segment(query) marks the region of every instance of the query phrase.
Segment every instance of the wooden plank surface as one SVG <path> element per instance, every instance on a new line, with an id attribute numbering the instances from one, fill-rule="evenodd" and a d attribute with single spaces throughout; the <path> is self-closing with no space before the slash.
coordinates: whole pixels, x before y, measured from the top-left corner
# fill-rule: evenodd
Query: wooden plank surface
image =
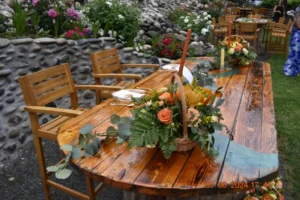
<path id="1" fill-rule="evenodd" d="M 188 152 L 174 152 L 170 159 L 165 160 L 161 151 L 157 149 L 150 149 L 138 147 L 127 149 L 125 144 L 117 145 L 113 139 L 103 146 L 96 156 L 75 161 L 80 168 L 91 174 L 94 178 L 114 187 L 127 190 L 134 190 L 140 193 L 155 195 L 176 196 L 184 196 L 214 193 L 220 193 L 243 190 L 243 188 L 234 189 L 229 187 L 232 181 L 244 181 L 255 180 L 277 170 L 266 162 L 272 160 L 267 156 L 277 156 L 276 136 L 272 88 L 269 65 L 264 65 L 265 73 L 262 65 L 257 64 L 250 69 L 246 67 L 220 73 L 214 71 L 216 84 L 224 87 L 223 97 L 225 101 L 221 108 L 225 120 L 223 122 L 231 132 L 235 133 L 234 141 L 230 141 L 226 131 L 215 133 L 216 140 L 215 147 L 219 153 L 217 157 L 211 158 L 198 147 Z M 122 106 L 108 106 L 114 99 L 109 99 L 61 127 L 58 139 L 59 145 L 70 143 L 78 137 L 80 127 L 88 123 L 94 125 L 97 133 L 104 132 L 110 124 L 109 117 L 114 113 L 124 116 L 129 116 L 131 108 Z M 159 88 L 169 83 L 171 72 L 159 71 L 131 86 L 131 88 L 139 87 L 144 88 Z M 219 187 L 219 183 L 228 184 L 223 189 Z"/>

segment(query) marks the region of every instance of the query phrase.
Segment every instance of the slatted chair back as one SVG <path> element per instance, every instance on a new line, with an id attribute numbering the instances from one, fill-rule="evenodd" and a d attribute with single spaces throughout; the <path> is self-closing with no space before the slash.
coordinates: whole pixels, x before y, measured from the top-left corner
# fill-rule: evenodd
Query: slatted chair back
<path id="1" fill-rule="evenodd" d="M 215 25 L 216 23 L 216 18 L 214 16 L 212 19 L 212 24 Z"/>
<path id="2" fill-rule="evenodd" d="M 110 49 L 101 51 L 91 54 L 91 58 L 93 66 L 93 71 L 95 74 L 102 73 L 113 73 L 113 72 L 117 73 L 121 73 L 120 61 L 118 55 L 117 49 L 115 48 Z"/>
<path id="3" fill-rule="evenodd" d="M 232 9 L 231 7 L 231 14 L 234 15 L 240 16 L 240 8 L 233 7 Z"/>
<path id="4" fill-rule="evenodd" d="M 51 102 L 67 95 L 70 95 L 71 99 L 71 107 L 74 109 L 78 108 L 78 99 L 77 94 L 71 74 L 70 69 L 68 64 L 60 64 L 62 65 L 55 66 L 35 73 L 24 76 L 19 78 L 19 82 L 21 87 L 26 105 L 31 106 L 43 106 Z"/>
<path id="5" fill-rule="evenodd" d="M 267 8 L 260 8 L 260 13 L 259 14 L 265 17 L 267 17 L 269 14 L 269 9 Z"/>
<path id="6" fill-rule="evenodd" d="M 247 16 L 249 17 L 247 18 L 260 19 L 261 19 L 261 15 L 257 14 L 253 14 L 255 15 L 251 14 Z"/>
<path id="7" fill-rule="evenodd" d="M 283 25 L 284 21 L 284 18 L 282 17 L 280 17 L 278 23 L 282 23 Z"/>
<path id="8" fill-rule="evenodd" d="M 252 23 L 242 22 L 243 23 L 239 23 L 239 34 L 241 35 L 245 35 L 243 34 L 249 35 L 253 34 L 254 35 L 257 29 L 257 25 L 256 23 Z"/>
<path id="9" fill-rule="evenodd" d="M 232 22 L 236 20 L 237 16 L 235 15 L 225 15 L 225 21 L 228 22 Z"/>
<path id="10" fill-rule="evenodd" d="M 218 23 L 225 23 L 226 22 L 225 17 L 226 16 L 221 16 L 219 17 L 218 18 Z"/>
<path id="11" fill-rule="evenodd" d="M 254 8 L 252 12 L 253 15 L 257 15 L 256 14 L 260 15 L 261 13 L 261 9 L 259 8 Z"/>

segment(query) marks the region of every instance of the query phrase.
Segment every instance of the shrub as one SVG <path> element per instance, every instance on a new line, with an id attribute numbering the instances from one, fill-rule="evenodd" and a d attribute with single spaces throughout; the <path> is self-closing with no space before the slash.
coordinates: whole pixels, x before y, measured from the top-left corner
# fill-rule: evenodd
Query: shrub
<path id="1" fill-rule="evenodd" d="M 168 13 L 168 19 L 174 22 L 179 19 L 179 18 L 183 16 L 187 16 L 189 12 L 188 10 L 183 7 L 179 7 L 179 6 L 175 8 L 175 9 Z"/>
<path id="2" fill-rule="evenodd" d="M 108 31 L 111 30 L 112 34 L 111 36 L 116 38 L 120 41 L 124 42 L 127 46 L 133 46 L 133 41 L 139 30 L 139 26 L 140 24 L 139 19 L 140 13 L 138 8 L 135 4 L 130 6 L 126 4 L 120 2 L 116 0 L 109 2 L 105 0 L 94 0 L 87 3 L 82 12 L 86 15 L 87 20 L 92 26 L 93 32 L 96 33 L 101 29 L 103 29 L 104 35 L 108 34 Z M 113 34 L 116 31 L 116 35 Z"/>
<path id="3" fill-rule="evenodd" d="M 209 35 L 211 32 L 213 28 L 211 17 L 207 12 L 203 11 L 200 14 L 196 15 L 197 14 L 192 14 L 185 16 L 181 16 L 175 23 L 179 25 L 183 30 L 187 31 L 189 29 L 193 29 L 191 30 L 199 35 Z"/>

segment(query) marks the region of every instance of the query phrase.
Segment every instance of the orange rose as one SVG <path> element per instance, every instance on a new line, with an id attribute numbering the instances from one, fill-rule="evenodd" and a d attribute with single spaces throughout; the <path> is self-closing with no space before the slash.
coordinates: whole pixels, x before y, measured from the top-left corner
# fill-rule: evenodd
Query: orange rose
<path id="1" fill-rule="evenodd" d="M 174 105 L 175 102 L 173 97 L 174 95 L 168 92 L 165 92 L 159 96 L 160 101 L 161 100 L 165 99 L 168 105 Z"/>
<path id="2" fill-rule="evenodd" d="M 167 125 L 171 123 L 172 119 L 172 111 L 167 108 L 164 108 L 164 109 L 158 112 L 157 115 L 157 116 L 160 121 L 161 122 Z"/>
<path id="3" fill-rule="evenodd" d="M 276 186 L 277 189 L 282 189 L 283 185 L 281 181 L 277 181 Z"/>

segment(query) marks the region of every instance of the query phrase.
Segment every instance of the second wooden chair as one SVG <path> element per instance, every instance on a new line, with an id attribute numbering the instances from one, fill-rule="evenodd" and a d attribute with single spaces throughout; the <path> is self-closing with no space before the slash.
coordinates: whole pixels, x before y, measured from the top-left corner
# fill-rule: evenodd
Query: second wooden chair
<path id="1" fill-rule="evenodd" d="M 258 28 L 256 23 L 240 22 L 242 23 L 239 23 L 239 35 L 245 39 L 245 40 L 249 41 L 253 41 L 253 46 L 255 49 L 257 53 L 258 50 L 258 42 L 260 29 Z"/>
<path id="2" fill-rule="evenodd" d="M 136 82 L 142 78 L 142 76 L 137 74 L 126 74 L 122 73 L 122 69 L 129 68 L 153 68 L 153 71 L 156 71 L 160 66 L 157 64 L 121 64 L 120 61 L 117 49 L 113 48 L 114 49 L 109 49 L 91 54 L 91 58 L 93 67 L 93 75 L 95 79 L 95 84 L 99 85 L 103 84 L 101 79 L 106 78 L 115 78 L 116 80 L 114 85 L 119 87 L 126 88 L 133 84 L 134 82 L 123 80 L 123 78 L 130 79 L 134 79 Z M 108 90 L 106 91 L 97 91 L 96 94 L 97 94 L 96 99 L 97 104 L 99 104 L 102 98 L 110 98 L 112 92 Z"/>

